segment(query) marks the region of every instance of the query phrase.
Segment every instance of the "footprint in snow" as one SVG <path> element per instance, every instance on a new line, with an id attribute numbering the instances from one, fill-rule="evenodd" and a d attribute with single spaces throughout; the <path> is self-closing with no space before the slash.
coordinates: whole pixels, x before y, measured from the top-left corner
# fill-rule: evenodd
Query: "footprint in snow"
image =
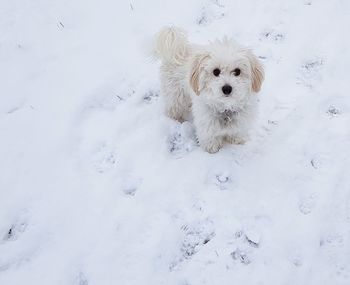
<path id="1" fill-rule="evenodd" d="M 25 231 L 28 225 L 27 222 L 22 220 L 23 221 L 18 221 L 11 226 L 3 238 L 3 240 L 8 241 L 13 241 L 18 239 L 21 234 Z"/>
<path id="2" fill-rule="evenodd" d="M 215 1 L 210 5 L 202 7 L 200 16 L 197 18 L 196 23 L 201 26 L 205 26 L 211 24 L 213 21 L 218 20 L 224 17 L 225 17 L 224 6 L 217 1 Z"/>
<path id="3" fill-rule="evenodd" d="M 311 166 L 315 169 L 319 169 L 320 165 L 320 162 L 316 159 L 314 158 L 310 160 L 310 162 Z"/>
<path id="4" fill-rule="evenodd" d="M 98 145 L 92 153 L 91 156 L 91 162 L 94 169 L 99 173 L 104 173 L 109 171 L 116 165 L 117 161 L 117 157 L 115 149 L 103 142 Z"/>
<path id="5" fill-rule="evenodd" d="M 232 187 L 232 182 L 233 184 L 231 173 L 225 170 L 221 171 L 219 170 L 215 170 L 211 173 L 209 173 L 207 177 L 208 177 L 207 183 L 212 184 L 218 187 L 219 190 L 226 190 Z"/>
<path id="6" fill-rule="evenodd" d="M 159 92 L 154 90 L 150 90 L 146 92 L 143 96 L 143 101 L 148 104 L 150 104 L 156 101 L 157 99 L 158 101 L 159 96 Z"/>
<path id="7" fill-rule="evenodd" d="M 340 115 L 341 113 L 339 109 L 332 105 L 328 108 L 327 113 L 329 116 L 334 117 Z"/>
<path id="8" fill-rule="evenodd" d="M 314 72 L 320 69 L 324 64 L 324 60 L 320 58 L 320 59 L 309 60 L 305 62 L 302 66 L 302 69 L 309 72 Z"/>
<path id="9" fill-rule="evenodd" d="M 214 238 L 215 234 L 215 230 L 213 222 L 209 218 L 204 220 L 200 220 L 196 222 L 190 224 L 186 224 L 181 227 L 183 234 L 183 239 L 181 244 L 181 248 L 179 249 L 180 253 L 179 254 L 172 263 L 169 268 L 172 270 L 178 266 L 185 260 L 191 259 L 191 257 L 197 253 L 208 243 Z"/>
<path id="10" fill-rule="evenodd" d="M 11 249 L 15 249 L 15 251 L 11 250 L 12 254 L 8 255 L 0 255 L 0 272 L 5 271 L 11 268 L 17 268 L 23 264 L 27 264 L 40 248 L 42 245 L 44 240 L 42 240 L 43 235 L 41 233 L 36 236 L 36 242 L 31 243 L 24 247 L 18 247 L 14 244 L 15 247 L 9 243 L 16 243 L 18 239 L 19 241 L 22 235 L 29 231 L 29 227 L 28 218 L 25 212 L 24 216 L 19 217 L 17 221 L 12 224 L 5 233 L 2 233 L 2 237 L 0 240 L 0 246 L 7 247 L 5 246 L 10 246 Z"/>
<path id="11" fill-rule="evenodd" d="M 314 208 L 315 208 L 317 200 L 317 195 L 314 193 L 311 194 L 306 196 L 304 196 L 302 197 L 299 202 L 299 210 L 302 214 L 306 215 L 311 213 Z"/>
<path id="12" fill-rule="evenodd" d="M 77 285 L 88 285 L 89 283 L 86 277 L 83 273 L 84 272 L 79 272 L 78 276 L 77 277 Z"/>
<path id="13" fill-rule="evenodd" d="M 96 109 L 108 111 L 114 111 L 117 106 L 122 102 L 126 100 L 126 95 L 115 91 L 115 88 L 108 86 L 104 86 L 95 90 L 92 95 L 88 97 L 86 104 L 86 110 L 88 111 Z"/>
<path id="14" fill-rule="evenodd" d="M 234 234 L 234 238 L 231 243 L 235 248 L 230 254 L 233 259 L 245 265 L 249 264 L 253 261 L 253 257 L 255 250 L 259 248 L 261 243 L 261 236 L 260 232 L 253 228 L 246 228 L 248 229 L 238 231 Z"/>
<path id="15" fill-rule="evenodd" d="M 232 180 L 230 174 L 227 172 L 223 172 L 225 173 L 216 174 L 215 177 L 215 184 L 222 190 L 226 190 L 232 182 Z"/>
<path id="16" fill-rule="evenodd" d="M 312 89 L 318 80 L 319 81 L 321 78 L 321 71 L 324 65 L 325 64 L 323 59 L 321 58 L 314 58 L 316 59 L 311 59 L 306 61 L 301 65 L 299 75 L 297 78 L 297 83 L 305 86 Z"/>
<path id="17" fill-rule="evenodd" d="M 271 29 L 266 29 L 268 30 L 263 31 L 260 36 L 260 41 L 264 41 L 266 40 L 277 43 L 277 42 L 281 42 L 285 39 L 285 35 L 281 32 L 279 32 L 275 30 Z"/>
<path id="18" fill-rule="evenodd" d="M 248 255 L 247 251 L 246 251 L 242 249 L 238 248 L 231 253 L 231 257 L 235 260 L 237 260 L 243 264 L 247 265 L 251 263 L 251 260 Z"/>
<path id="19" fill-rule="evenodd" d="M 327 248 L 342 248 L 344 245 L 344 239 L 342 235 L 336 232 L 333 232 L 326 235 L 320 239 L 320 247 Z"/>
<path id="20" fill-rule="evenodd" d="M 342 234 L 338 232 L 331 232 L 326 234 L 321 238 L 319 243 L 321 251 L 320 251 L 323 257 L 326 258 L 330 268 L 336 272 L 338 276 L 348 280 L 349 276 L 349 269 L 348 254 L 346 250 L 345 251 L 346 245 L 346 240 Z"/>
<path id="21" fill-rule="evenodd" d="M 171 134 L 169 135 L 167 140 L 169 152 L 177 156 L 182 156 L 182 155 L 192 151 L 197 145 L 196 139 L 195 136 L 194 128 L 189 122 L 185 122 L 181 124 L 176 124 L 176 125 Z"/>
<path id="22" fill-rule="evenodd" d="M 126 195 L 133 196 L 135 195 L 139 187 L 142 182 L 142 179 L 134 176 L 132 175 L 123 175 L 122 190 Z"/>

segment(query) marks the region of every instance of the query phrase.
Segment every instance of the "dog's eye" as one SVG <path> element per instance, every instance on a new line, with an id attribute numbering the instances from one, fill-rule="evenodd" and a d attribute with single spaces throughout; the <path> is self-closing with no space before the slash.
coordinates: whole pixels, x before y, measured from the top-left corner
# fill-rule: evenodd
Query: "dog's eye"
<path id="1" fill-rule="evenodd" d="M 242 71 L 238 68 L 234 69 L 233 72 L 234 76 L 239 76 L 241 72 Z"/>
<path id="2" fill-rule="evenodd" d="M 216 77 L 220 75 L 221 72 L 220 69 L 217 68 L 213 70 L 214 77 L 215 75 Z"/>

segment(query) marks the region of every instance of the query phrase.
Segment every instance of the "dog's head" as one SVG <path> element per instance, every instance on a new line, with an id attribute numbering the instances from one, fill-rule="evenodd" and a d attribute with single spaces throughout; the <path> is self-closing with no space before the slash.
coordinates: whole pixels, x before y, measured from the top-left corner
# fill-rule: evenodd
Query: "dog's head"
<path id="1" fill-rule="evenodd" d="M 254 54 L 248 49 L 242 47 L 231 40 L 224 39 L 223 41 L 219 41 L 212 43 L 200 50 L 193 56 L 190 72 L 190 85 L 195 93 L 211 104 L 228 106 L 237 106 L 244 103 L 252 92 L 259 92 L 264 78 L 264 71 L 260 62 Z"/>

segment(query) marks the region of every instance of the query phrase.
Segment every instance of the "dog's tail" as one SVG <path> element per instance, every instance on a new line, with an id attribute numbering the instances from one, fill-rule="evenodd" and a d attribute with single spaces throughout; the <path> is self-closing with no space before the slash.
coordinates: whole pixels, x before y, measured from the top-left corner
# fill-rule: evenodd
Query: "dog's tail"
<path id="1" fill-rule="evenodd" d="M 189 53 L 189 47 L 187 39 L 186 34 L 182 29 L 175 27 L 164 27 L 156 36 L 154 48 L 154 53 L 155 57 L 161 59 L 164 63 L 168 63 L 177 65 L 181 65 L 185 62 L 188 57 Z"/>

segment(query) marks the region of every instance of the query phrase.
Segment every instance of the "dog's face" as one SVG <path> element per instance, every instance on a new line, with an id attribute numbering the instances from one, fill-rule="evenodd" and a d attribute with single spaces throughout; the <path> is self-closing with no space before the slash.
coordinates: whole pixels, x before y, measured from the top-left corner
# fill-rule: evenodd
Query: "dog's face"
<path id="1" fill-rule="evenodd" d="M 194 56 L 191 69 L 190 80 L 190 85 L 194 92 L 209 104 L 221 106 L 239 107 L 245 103 L 252 92 L 259 92 L 264 76 L 263 68 L 258 59 L 252 54 L 250 50 L 245 49 L 238 46 L 233 42 L 227 40 L 222 42 L 217 42 L 208 46 L 208 50 L 203 50 L 199 52 Z"/>

